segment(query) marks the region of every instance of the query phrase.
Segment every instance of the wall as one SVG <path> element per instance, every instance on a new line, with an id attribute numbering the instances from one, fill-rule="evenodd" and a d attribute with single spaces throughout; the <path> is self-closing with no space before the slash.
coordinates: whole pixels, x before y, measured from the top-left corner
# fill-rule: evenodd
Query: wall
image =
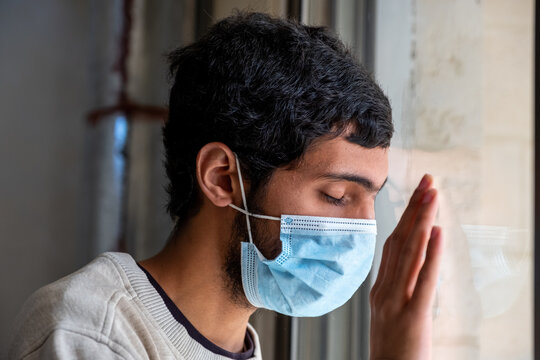
<path id="1" fill-rule="evenodd" d="M 0 155 L 3 170 L 0 174 L 0 276 L 2 297 L 0 301 L 0 359 L 4 353 L 14 317 L 27 297 L 38 288 L 78 269 L 101 252 L 115 249 L 116 239 L 114 231 L 119 207 L 114 202 L 119 192 L 109 180 L 114 177 L 106 167 L 113 163 L 111 148 L 115 125 L 109 117 L 94 128 L 87 123 L 88 111 L 115 103 L 120 78 L 113 68 L 118 55 L 118 35 L 122 25 L 122 0 L 108 2 L 51 0 L 32 3 L 8 0 L 0 3 Z M 129 92 L 133 99 L 143 104 L 165 106 L 168 94 L 166 52 L 193 39 L 194 0 L 153 2 L 135 0 L 131 51 Z M 133 131 L 132 146 L 135 158 L 130 169 L 131 181 L 130 194 L 135 204 L 130 203 L 128 217 L 128 246 L 137 259 L 156 252 L 165 241 L 172 223 L 165 213 L 164 171 L 162 167 L 160 121 L 138 119 Z"/>
<path id="2" fill-rule="evenodd" d="M 86 261 L 82 248 L 84 202 L 80 201 L 84 190 L 83 168 L 85 164 L 84 137 L 85 127 L 84 114 L 91 104 L 88 61 L 89 53 L 89 2 L 59 0 L 46 0 L 32 6 L 27 2 L 13 1 L 0 1 L 0 136 L 0 162 L 3 168 L 0 174 L 0 280 L 2 296 L 0 300 L 0 350 L 4 349 L 12 319 L 26 297 L 37 288 L 71 272 Z"/>

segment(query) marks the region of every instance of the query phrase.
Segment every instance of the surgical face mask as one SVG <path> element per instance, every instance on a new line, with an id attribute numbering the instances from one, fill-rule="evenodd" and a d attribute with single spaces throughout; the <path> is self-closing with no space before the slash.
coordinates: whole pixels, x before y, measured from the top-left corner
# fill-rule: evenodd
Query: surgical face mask
<path id="1" fill-rule="evenodd" d="M 350 299 L 368 275 L 373 261 L 376 237 L 376 220 L 339 218 L 282 214 L 278 217 L 250 213 L 248 209 L 238 157 L 235 158 L 237 166 L 244 210 L 230 203 L 230 206 L 246 215 L 246 219 L 249 241 L 241 243 L 241 269 L 243 289 L 248 300 L 253 306 L 270 309 L 285 315 L 300 317 L 310 317 L 323 315 L 337 308 Z M 280 221 L 280 236 L 282 252 L 273 260 L 266 259 L 253 242 L 250 217 L 276 221 Z"/>

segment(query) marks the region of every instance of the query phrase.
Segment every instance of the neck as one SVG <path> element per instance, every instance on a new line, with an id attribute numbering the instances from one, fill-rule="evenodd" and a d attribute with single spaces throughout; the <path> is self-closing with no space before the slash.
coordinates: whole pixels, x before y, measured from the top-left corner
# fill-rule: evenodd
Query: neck
<path id="1" fill-rule="evenodd" d="M 250 316 L 256 309 L 242 307 L 232 301 L 229 291 L 225 285 L 222 267 L 226 245 L 230 240 L 223 235 L 230 233 L 219 231 L 220 225 L 197 216 L 174 237 L 160 253 L 151 258 L 139 262 L 156 280 L 184 315 L 201 334 L 218 346 L 230 352 L 241 352 L 243 348 L 247 325 Z M 213 234 L 211 229 L 217 230 Z"/>

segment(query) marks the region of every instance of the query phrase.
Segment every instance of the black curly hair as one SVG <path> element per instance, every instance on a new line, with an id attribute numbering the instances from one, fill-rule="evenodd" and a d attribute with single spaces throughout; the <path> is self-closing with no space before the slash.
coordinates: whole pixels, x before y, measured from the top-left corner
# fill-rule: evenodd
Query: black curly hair
<path id="1" fill-rule="evenodd" d="M 239 157 L 244 175 L 253 190 L 265 184 L 276 168 L 292 164 L 299 160 L 313 141 L 323 136 L 339 136 L 347 129 L 355 129 L 345 137 L 351 142 L 367 148 L 389 147 L 393 131 L 391 109 L 388 99 L 369 73 L 355 58 L 350 50 L 326 27 L 307 26 L 288 19 L 275 18 L 263 13 L 237 11 L 236 13 L 214 24 L 200 40 L 171 52 L 169 56 L 172 85 L 169 102 L 169 117 L 162 130 L 165 152 L 165 167 L 169 181 L 167 210 L 171 217 L 182 222 L 198 212 L 200 205 L 199 192 L 195 173 L 197 153 L 205 144 L 217 141 L 228 145 Z"/>

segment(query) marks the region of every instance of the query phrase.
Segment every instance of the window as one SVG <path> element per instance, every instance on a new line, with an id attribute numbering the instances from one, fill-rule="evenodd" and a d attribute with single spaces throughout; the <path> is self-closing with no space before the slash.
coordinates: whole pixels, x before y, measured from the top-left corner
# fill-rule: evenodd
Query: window
<path id="1" fill-rule="evenodd" d="M 426 171 L 434 175 L 442 196 L 438 222 L 445 231 L 445 254 L 434 308 L 433 359 L 533 359 L 532 207 L 533 151 L 533 58 L 534 4 L 532 0 L 514 1 L 466 1 L 391 0 L 385 1 L 313 0 L 301 2 L 299 13 L 306 23 L 327 25 L 336 30 L 372 71 L 391 101 L 396 131 L 390 154 L 390 171 L 388 184 L 377 198 L 378 243 L 379 251 L 370 277 L 348 304 L 321 318 L 288 319 L 262 310 L 251 318 L 260 333 L 265 359 L 369 359 L 369 310 L 367 298 L 377 270 L 383 243 L 397 223 L 415 186 Z M 249 5 L 257 11 L 262 6 L 270 7 L 278 2 L 267 1 Z"/>

